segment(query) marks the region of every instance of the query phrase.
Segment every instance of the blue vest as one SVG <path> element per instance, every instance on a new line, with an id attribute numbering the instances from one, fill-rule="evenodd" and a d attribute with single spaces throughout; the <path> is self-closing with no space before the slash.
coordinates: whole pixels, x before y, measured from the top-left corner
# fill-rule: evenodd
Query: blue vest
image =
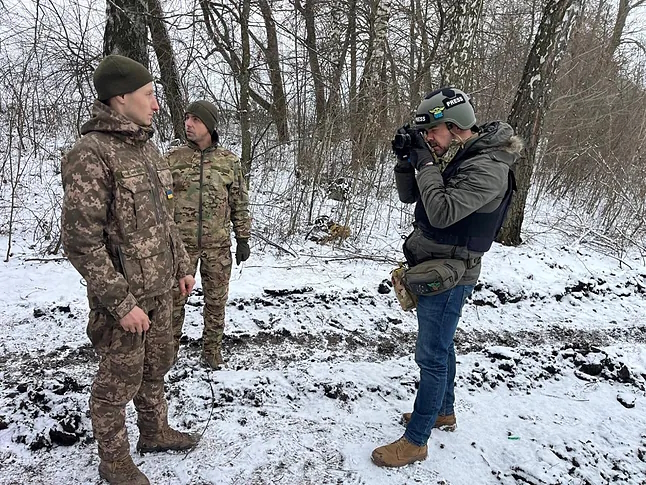
<path id="1" fill-rule="evenodd" d="M 466 247 L 470 251 L 483 253 L 489 250 L 502 226 L 512 199 L 513 192 L 517 189 L 513 171 L 510 169 L 508 173 L 508 186 L 502 201 L 497 209 L 490 213 L 481 213 L 475 212 L 452 225 L 442 229 L 434 227 L 430 223 L 421 198 L 417 201 L 414 214 L 416 225 L 426 237 L 440 244 L 462 247 Z M 467 158 L 467 150 L 460 150 L 441 174 L 445 184 L 457 173 L 460 166 Z"/>

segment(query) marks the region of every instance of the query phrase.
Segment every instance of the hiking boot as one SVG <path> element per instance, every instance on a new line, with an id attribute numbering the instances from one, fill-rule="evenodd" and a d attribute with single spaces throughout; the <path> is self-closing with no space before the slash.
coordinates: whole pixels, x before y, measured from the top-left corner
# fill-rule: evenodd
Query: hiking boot
<path id="1" fill-rule="evenodd" d="M 204 350 L 202 356 L 204 361 L 206 365 L 212 369 L 217 370 L 224 366 L 224 362 L 220 348 L 212 350 Z"/>
<path id="2" fill-rule="evenodd" d="M 419 461 L 426 459 L 427 455 L 427 446 L 417 446 L 411 443 L 404 437 L 388 445 L 377 448 L 372 452 L 372 460 L 377 466 L 388 467 L 401 467 Z"/>
<path id="3" fill-rule="evenodd" d="M 130 455 L 116 461 L 101 460 L 99 467 L 99 473 L 100 477 L 108 482 L 112 485 L 150 485 L 148 478 L 142 473 L 134 463 Z"/>
<path id="4" fill-rule="evenodd" d="M 439 429 L 443 431 L 447 431 L 451 432 L 456 430 L 457 426 L 455 414 L 443 416 L 439 415 L 438 416 L 434 424 L 433 428 Z M 410 421 L 412 413 L 403 413 L 401 421 L 404 426 L 407 426 Z"/>
<path id="5" fill-rule="evenodd" d="M 149 452 L 160 452 L 172 450 L 188 450 L 196 446 L 199 441 L 200 436 L 196 434 L 181 432 L 170 427 L 171 426 L 167 426 L 159 432 L 153 435 L 141 434 L 137 443 L 136 448 L 141 454 Z"/>

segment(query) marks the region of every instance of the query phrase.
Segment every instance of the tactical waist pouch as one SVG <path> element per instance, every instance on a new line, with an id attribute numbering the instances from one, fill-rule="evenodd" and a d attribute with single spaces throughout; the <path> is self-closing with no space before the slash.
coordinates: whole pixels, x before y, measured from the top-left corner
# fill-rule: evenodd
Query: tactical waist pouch
<path id="1" fill-rule="evenodd" d="M 412 294 L 417 295 L 429 296 L 439 294 L 455 287 L 462 278 L 467 268 L 465 261 L 454 259 L 437 259 L 423 262 L 416 265 L 405 272 L 404 282 Z"/>
<path id="2" fill-rule="evenodd" d="M 405 283 L 405 278 L 407 266 L 400 262 L 400 266 L 391 272 L 391 279 L 396 296 L 400 305 L 404 311 L 410 311 L 417 307 L 417 296 L 411 293 L 411 292 L 407 287 Z"/>

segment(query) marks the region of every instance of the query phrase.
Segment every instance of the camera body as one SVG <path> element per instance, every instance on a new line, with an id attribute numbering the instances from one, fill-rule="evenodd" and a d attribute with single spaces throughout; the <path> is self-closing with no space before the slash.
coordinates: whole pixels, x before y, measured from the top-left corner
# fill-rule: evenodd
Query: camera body
<path id="1" fill-rule="evenodd" d="M 393 148 L 400 150 L 408 149 L 411 147 L 412 139 L 410 134 L 406 132 L 402 133 L 397 132 L 394 137 L 392 144 Z"/>
<path id="2" fill-rule="evenodd" d="M 409 124 L 407 124 L 398 129 L 391 143 L 396 155 L 405 154 L 413 147 L 422 148 L 424 143 L 425 133 L 425 129 L 411 128 Z"/>

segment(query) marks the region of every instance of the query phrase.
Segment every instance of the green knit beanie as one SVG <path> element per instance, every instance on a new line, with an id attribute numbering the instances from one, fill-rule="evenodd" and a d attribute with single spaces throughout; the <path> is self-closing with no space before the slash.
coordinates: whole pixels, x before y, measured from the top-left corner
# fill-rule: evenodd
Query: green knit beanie
<path id="1" fill-rule="evenodd" d="M 211 103 L 205 100 L 201 100 L 190 103 L 186 109 L 186 112 L 198 117 L 205 125 L 213 137 L 213 133 L 216 132 L 217 124 L 217 108 Z"/>
<path id="2" fill-rule="evenodd" d="M 100 63 L 94 73 L 93 79 L 98 99 L 102 101 L 106 101 L 115 96 L 121 95 L 132 92 L 153 81 L 153 78 L 149 71 L 140 63 L 132 59 L 118 55 L 107 55 Z"/>

